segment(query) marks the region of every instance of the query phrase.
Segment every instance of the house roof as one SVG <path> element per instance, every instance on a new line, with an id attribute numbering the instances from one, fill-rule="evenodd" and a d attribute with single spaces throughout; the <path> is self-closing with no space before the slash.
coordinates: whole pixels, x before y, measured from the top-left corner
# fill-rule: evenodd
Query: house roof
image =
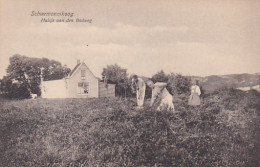
<path id="1" fill-rule="evenodd" d="M 78 64 L 77 64 L 71 72 L 69 73 L 68 78 L 72 77 L 73 74 L 77 72 L 76 71 L 80 68 L 79 67 L 84 64 L 91 73 L 96 79 L 98 79 L 89 69 L 87 65 L 83 62 Z"/>
<path id="2" fill-rule="evenodd" d="M 79 64 L 77 64 L 74 68 L 69 74 L 68 76 L 71 76 L 81 64 L 80 62 Z"/>

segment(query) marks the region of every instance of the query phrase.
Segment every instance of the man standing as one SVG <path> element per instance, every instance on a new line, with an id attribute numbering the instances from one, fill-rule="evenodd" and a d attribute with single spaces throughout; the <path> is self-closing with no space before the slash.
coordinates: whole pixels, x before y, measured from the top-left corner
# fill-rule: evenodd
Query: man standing
<path id="1" fill-rule="evenodd" d="M 137 106 L 138 109 L 139 107 L 139 109 L 143 107 L 145 95 L 146 85 L 142 78 L 141 78 L 136 75 L 134 75 L 132 79 L 132 90 L 136 89 Z"/>
<path id="2" fill-rule="evenodd" d="M 166 88 L 167 84 L 167 83 L 160 82 L 156 82 L 155 85 L 150 79 L 148 82 L 147 80 L 147 84 L 152 90 L 152 94 L 150 106 L 153 106 L 154 103 L 157 98 L 160 100 L 160 104 L 157 109 L 157 110 L 161 111 L 165 109 L 174 111 L 173 98 L 171 94 L 170 94 Z"/>

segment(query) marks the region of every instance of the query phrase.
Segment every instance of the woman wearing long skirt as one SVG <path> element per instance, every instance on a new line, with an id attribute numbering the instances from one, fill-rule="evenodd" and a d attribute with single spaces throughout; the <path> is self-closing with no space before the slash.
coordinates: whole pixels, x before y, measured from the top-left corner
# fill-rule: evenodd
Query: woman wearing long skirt
<path id="1" fill-rule="evenodd" d="M 191 89 L 191 94 L 188 101 L 188 105 L 195 106 L 199 106 L 201 102 L 200 99 L 201 92 L 199 86 L 198 87 L 198 82 L 197 79 L 195 83 L 194 81 L 193 84 L 190 89 Z"/>

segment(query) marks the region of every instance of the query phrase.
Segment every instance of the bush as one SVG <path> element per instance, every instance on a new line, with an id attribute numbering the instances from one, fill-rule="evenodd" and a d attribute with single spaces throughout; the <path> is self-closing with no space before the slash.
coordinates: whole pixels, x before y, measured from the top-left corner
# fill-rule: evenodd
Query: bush
<path id="1" fill-rule="evenodd" d="M 173 94 L 181 94 L 190 92 L 191 83 L 191 79 L 190 77 L 182 76 L 181 74 L 177 74 L 171 73 L 168 77 L 168 90 Z"/>
<path id="2" fill-rule="evenodd" d="M 162 69 L 161 71 L 160 71 L 153 75 L 151 79 L 154 83 L 159 82 L 163 82 L 167 83 L 168 79 L 168 77 L 164 72 Z"/>

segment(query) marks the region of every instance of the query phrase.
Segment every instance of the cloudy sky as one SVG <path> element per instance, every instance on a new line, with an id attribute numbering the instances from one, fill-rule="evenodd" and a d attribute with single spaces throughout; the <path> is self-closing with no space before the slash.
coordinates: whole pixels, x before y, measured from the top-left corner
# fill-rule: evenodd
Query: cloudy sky
<path id="1" fill-rule="evenodd" d="M 9 62 L 9 57 L 15 54 L 19 54 L 31 57 L 44 57 L 57 60 L 71 68 L 75 66 L 77 59 L 85 62 L 96 76 L 100 77 L 103 68 L 107 65 L 116 63 L 123 67 L 128 69 L 128 73 L 142 75 L 149 77 L 162 69 L 167 73 L 176 72 L 188 75 L 198 75 L 203 76 L 215 74 L 250 73 L 260 72 L 260 1 L 256 0 L 241 1 L 237 0 L 182 1 L 164 0 L 104 0 L 96 1 L 88 0 L 84 1 L 70 0 L 44 0 L 40 1 L 34 0 L 0 0 L 0 79 L 4 75 Z M 49 12 L 73 12 L 74 23 L 42 23 L 41 18 L 63 18 L 67 19 L 69 17 L 49 17 L 31 16 L 32 11 Z M 74 21 L 78 18 L 92 19 L 92 23 L 79 23 Z"/>

